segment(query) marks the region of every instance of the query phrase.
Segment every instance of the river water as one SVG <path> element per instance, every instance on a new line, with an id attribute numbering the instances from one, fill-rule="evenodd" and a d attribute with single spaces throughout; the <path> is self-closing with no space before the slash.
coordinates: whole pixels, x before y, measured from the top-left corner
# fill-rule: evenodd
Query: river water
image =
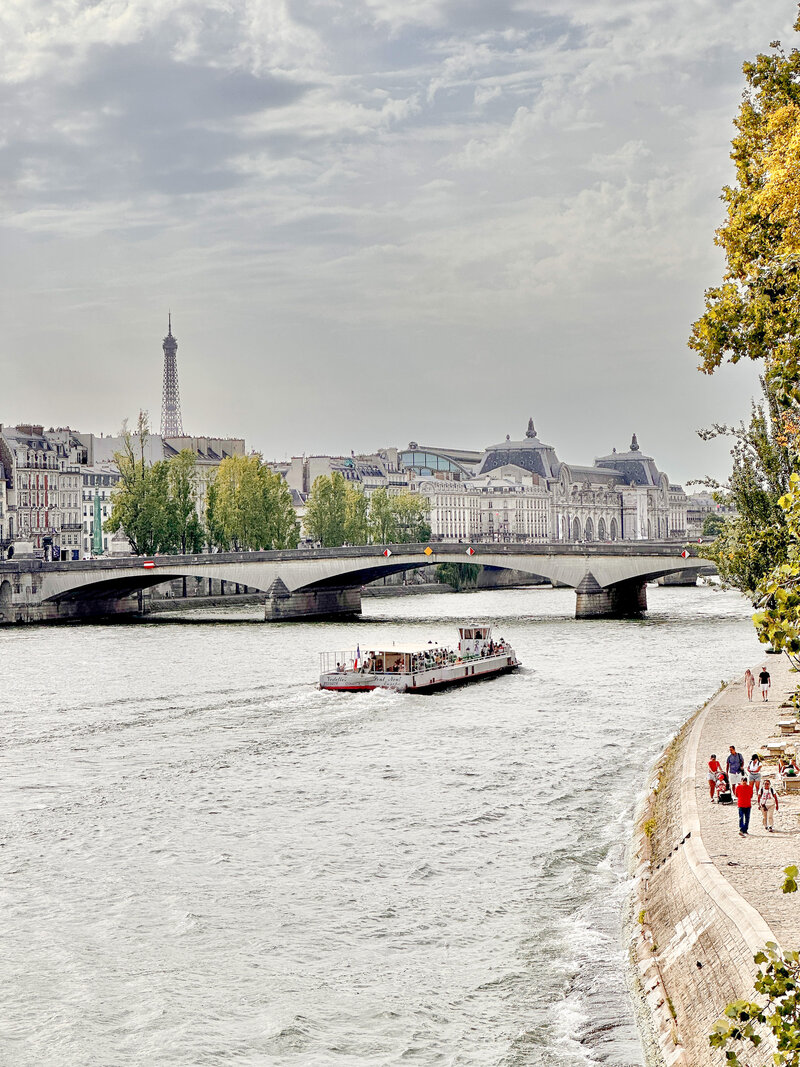
<path id="1" fill-rule="evenodd" d="M 638 1065 L 644 1062 L 627 990 L 621 919 L 628 888 L 625 853 L 635 809 L 653 760 L 680 723 L 718 687 L 761 656 L 743 599 L 715 589 L 648 588 L 651 610 L 643 621 L 574 621 L 571 591 L 534 589 L 365 601 L 362 621 L 256 625 L 256 607 L 157 616 L 144 623 L 0 630 L 3 822 L 0 852 L 0 1062 L 8 1067 L 259 1065 L 308 1067 L 422 1064 L 474 1067 Z M 516 648 L 525 669 L 500 679 L 433 695 L 333 694 L 316 690 L 317 653 L 387 640 L 454 640 L 455 622 L 487 618 Z"/>

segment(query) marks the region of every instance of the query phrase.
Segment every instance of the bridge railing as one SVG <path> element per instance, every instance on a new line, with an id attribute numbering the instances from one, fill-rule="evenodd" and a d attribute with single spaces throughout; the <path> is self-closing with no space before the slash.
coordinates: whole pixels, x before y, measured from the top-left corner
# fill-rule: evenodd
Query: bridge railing
<path id="1" fill-rule="evenodd" d="M 617 541 L 612 542 L 576 543 L 572 542 L 518 543 L 470 541 L 458 542 L 429 542 L 260 551 L 204 553 L 170 556 L 166 555 L 103 557 L 89 560 L 51 562 L 38 559 L 15 558 L 10 561 L 0 562 L 0 572 L 16 573 L 43 570 L 52 572 L 81 570 L 122 570 L 152 562 L 154 568 L 173 568 L 177 566 L 210 566 L 247 562 L 296 562 L 305 560 L 382 558 L 388 549 L 392 556 L 419 557 L 422 565 L 430 555 L 453 557 L 454 561 L 480 563 L 482 558 L 525 555 L 575 557 L 639 556 L 680 557 L 683 550 L 696 557 L 699 544 L 686 544 L 679 541 Z M 471 547 L 473 554 L 466 556 Z"/>

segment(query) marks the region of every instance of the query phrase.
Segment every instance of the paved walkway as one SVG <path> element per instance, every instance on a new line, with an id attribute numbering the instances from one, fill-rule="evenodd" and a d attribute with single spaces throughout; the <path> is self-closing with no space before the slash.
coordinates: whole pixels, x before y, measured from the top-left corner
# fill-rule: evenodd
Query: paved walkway
<path id="1" fill-rule="evenodd" d="M 766 656 L 750 668 L 755 676 L 764 664 L 773 678 L 768 702 L 763 702 L 757 686 L 752 703 L 748 702 L 743 680 L 730 684 L 709 707 L 701 727 L 695 765 L 694 789 L 702 841 L 714 865 L 735 890 L 761 914 L 779 942 L 786 948 L 800 947 L 800 901 L 797 895 L 782 894 L 783 869 L 790 864 L 800 864 L 800 795 L 778 794 L 780 807 L 775 819 L 775 833 L 764 830 L 760 811 L 753 807 L 748 838 L 742 838 L 738 832 L 737 806 L 710 804 L 707 780 L 707 762 L 713 752 L 724 766 L 731 743 L 748 761 L 754 752 L 764 753 L 764 743 L 779 736 L 777 720 L 793 716 L 788 709 L 780 710 L 779 706 L 798 685 L 800 675 L 793 673 L 785 656 Z M 799 732 L 787 742 L 800 753 Z M 762 776 L 772 768 L 777 769 L 775 761 L 766 760 Z"/>

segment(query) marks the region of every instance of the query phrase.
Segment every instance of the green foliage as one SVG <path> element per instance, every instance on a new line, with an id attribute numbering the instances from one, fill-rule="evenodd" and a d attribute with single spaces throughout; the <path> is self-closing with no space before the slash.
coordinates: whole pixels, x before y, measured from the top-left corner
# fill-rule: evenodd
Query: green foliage
<path id="1" fill-rule="evenodd" d="M 772 52 L 744 65 L 746 88 L 736 124 L 737 133 L 732 142 L 732 158 L 736 167 L 736 184 L 724 188 L 721 196 L 727 207 L 727 218 L 716 234 L 716 242 L 725 253 L 726 267 L 722 283 L 705 293 L 706 312 L 695 322 L 689 344 L 701 355 L 700 369 L 710 374 L 725 360 L 736 363 L 742 358 L 764 359 L 769 386 L 779 403 L 788 406 L 800 401 L 798 377 L 800 366 L 800 263 L 797 218 L 798 195 L 797 134 L 800 99 L 800 53 L 794 48 L 787 56 L 775 41 Z"/>
<path id="2" fill-rule="evenodd" d="M 783 893 L 786 894 L 797 892 L 798 887 L 797 885 L 798 867 L 795 865 L 791 865 L 784 869 L 785 879 L 782 888 Z"/>
<path id="3" fill-rule="evenodd" d="M 455 590 L 459 591 L 465 588 L 475 588 L 480 570 L 480 565 L 468 563 L 447 562 L 437 566 L 436 571 L 437 579 L 441 582 L 452 586 Z"/>
<path id="4" fill-rule="evenodd" d="M 390 503 L 395 517 L 396 531 L 396 543 L 420 543 L 428 540 L 431 535 L 431 528 L 427 520 L 429 504 L 426 498 L 410 492 L 404 492 L 391 497 Z"/>
<path id="5" fill-rule="evenodd" d="M 145 457 L 149 428 L 146 413 L 140 411 L 134 436 L 123 425 L 123 448 L 114 456 L 121 478 L 112 495 L 112 510 L 104 528 L 109 532 L 124 530 L 136 555 L 173 552 L 177 550 L 182 535 L 193 537 L 183 512 L 184 500 L 173 498 L 172 491 L 177 485 L 184 492 L 185 460 L 181 465 L 181 472 L 174 480 L 171 476 L 171 464 L 165 461 L 148 464 Z"/>
<path id="6" fill-rule="evenodd" d="M 800 953 L 795 950 L 781 951 L 774 942 L 768 942 L 764 949 L 755 954 L 754 959 L 760 968 L 754 983 L 755 992 L 762 997 L 762 1003 L 738 1000 L 727 1005 L 724 1018 L 717 1021 L 709 1038 L 711 1046 L 725 1051 L 726 1061 L 733 1067 L 745 1067 L 738 1057 L 735 1045 L 745 1042 L 758 1046 L 763 1040 L 757 1029 L 768 1026 L 774 1035 L 777 1051 L 772 1058 L 777 1067 L 800 1067 Z M 783 870 L 786 877 L 783 887 L 783 893 L 796 893 L 798 868 L 791 865 Z"/>
<path id="7" fill-rule="evenodd" d="M 779 502 L 789 487 L 792 467 L 791 454 L 784 440 L 781 417 L 766 385 L 763 381 L 764 402 L 752 405 L 750 424 L 733 427 L 717 425 L 701 434 L 704 438 L 727 437 L 731 440 L 732 471 L 727 486 L 711 483 L 718 500 L 729 505 L 736 513 L 724 521 L 715 542 L 698 550 L 700 555 L 714 562 L 724 583 L 739 589 L 755 599 L 762 581 L 776 565 L 787 559 L 790 536 L 785 513 Z"/>
<path id="8" fill-rule="evenodd" d="M 308 537 L 326 547 L 338 547 L 348 541 L 348 498 L 357 490 L 348 484 L 340 472 L 333 472 L 332 476 L 321 476 L 315 479 L 307 501 L 304 524 Z M 353 514 L 355 510 L 351 504 L 349 513 Z"/>
<path id="9" fill-rule="evenodd" d="M 426 541 L 430 536 L 430 527 L 427 521 L 428 503 L 424 497 L 408 492 L 391 495 L 384 489 L 377 489 L 368 499 L 361 489 L 347 482 L 340 472 L 334 472 L 329 476 L 320 476 L 315 480 L 307 502 L 304 523 L 307 535 L 327 548 L 345 544 L 357 545 L 370 543 L 389 544 Z"/>
<path id="10" fill-rule="evenodd" d="M 299 539 L 299 530 L 288 487 L 280 476 L 264 465 L 259 456 L 228 457 L 222 461 L 207 491 L 206 504 L 207 531 L 197 514 L 198 480 L 195 453 L 186 449 L 170 460 L 148 464 L 145 458 L 148 429 L 146 414 L 140 413 L 135 436 L 123 429 L 123 448 L 114 458 L 122 477 L 112 496 L 112 513 L 105 527 L 108 531 L 124 530 L 136 554 L 199 552 L 206 542 L 224 548 L 254 549 L 296 547 Z"/>
<path id="11" fill-rule="evenodd" d="M 704 518 L 701 532 L 703 537 L 713 537 L 715 538 L 721 534 L 725 526 L 725 517 L 716 513 L 710 512 Z"/>
<path id="12" fill-rule="evenodd" d="M 395 513 L 392 503 L 392 498 L 384 487 L 373 492 L 370 499 L 370 513 L 371 533 L 376 544 L 396 544 L 398 537 Z"/>
<path id="13" fill-rule="evenodd" d="M 167 523 L 170 543 L 182 553 L 199 552 L 203 546 L 205 535 L 197 513 L 197 466 L 195 453 L 188 449 L 182 451 L 167 463 L 168 486 Z"/>
<path id="14" fill-rule="evenodd" d="M 226 457 L 220 464 L 207 494 L 206 522 L 211 543 L 223 549 L 246 550 L 296 548 L 299 538 L 299 525 L 296 518 L 288 486 L 283 478 L 264 464 L 260 455 Z"/>
<path id="15" fill-rule="evenodd" d="M 760 580 L 756 602 L 758 609 L 753 619 L 760 640 L 787 654 L 795 667 L 800 666 L 800 475 L 795 473 L 790 476 L 790 489 L 777 501 L 785 516 L 788 548 L 784 554 L 784 561 L 777 564 Z"/>

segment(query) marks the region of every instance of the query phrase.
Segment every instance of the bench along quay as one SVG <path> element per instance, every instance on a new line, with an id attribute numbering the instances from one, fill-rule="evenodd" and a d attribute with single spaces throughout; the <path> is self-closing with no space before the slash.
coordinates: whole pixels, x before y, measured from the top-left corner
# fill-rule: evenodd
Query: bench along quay
<path id="1" fill-rule="evenodd" d="M 576 618 L 635 615 L 647 609 L 646 583 L 663 576 L 684 575 L 689 580 L 701 573 L 714 573 L 713 565 L 697 556 L 695 546 L 682 547 L 674 542 L 637 541 L 589 544 L 434 543 L 144 557 L 126 557 L 55 563 L 18 556 L 0 564 L 0 625 L 97 618 L 121 614 L 142 614 L 146 609 L 144 592 L 160 584 L 182 578 L 225 581 L 264 595 L 264 617 L 266 621 L 361 613 L 361 587 L 389 575 L 442 563 L 465 562 L 533 574 L 576 591 Z"/>

